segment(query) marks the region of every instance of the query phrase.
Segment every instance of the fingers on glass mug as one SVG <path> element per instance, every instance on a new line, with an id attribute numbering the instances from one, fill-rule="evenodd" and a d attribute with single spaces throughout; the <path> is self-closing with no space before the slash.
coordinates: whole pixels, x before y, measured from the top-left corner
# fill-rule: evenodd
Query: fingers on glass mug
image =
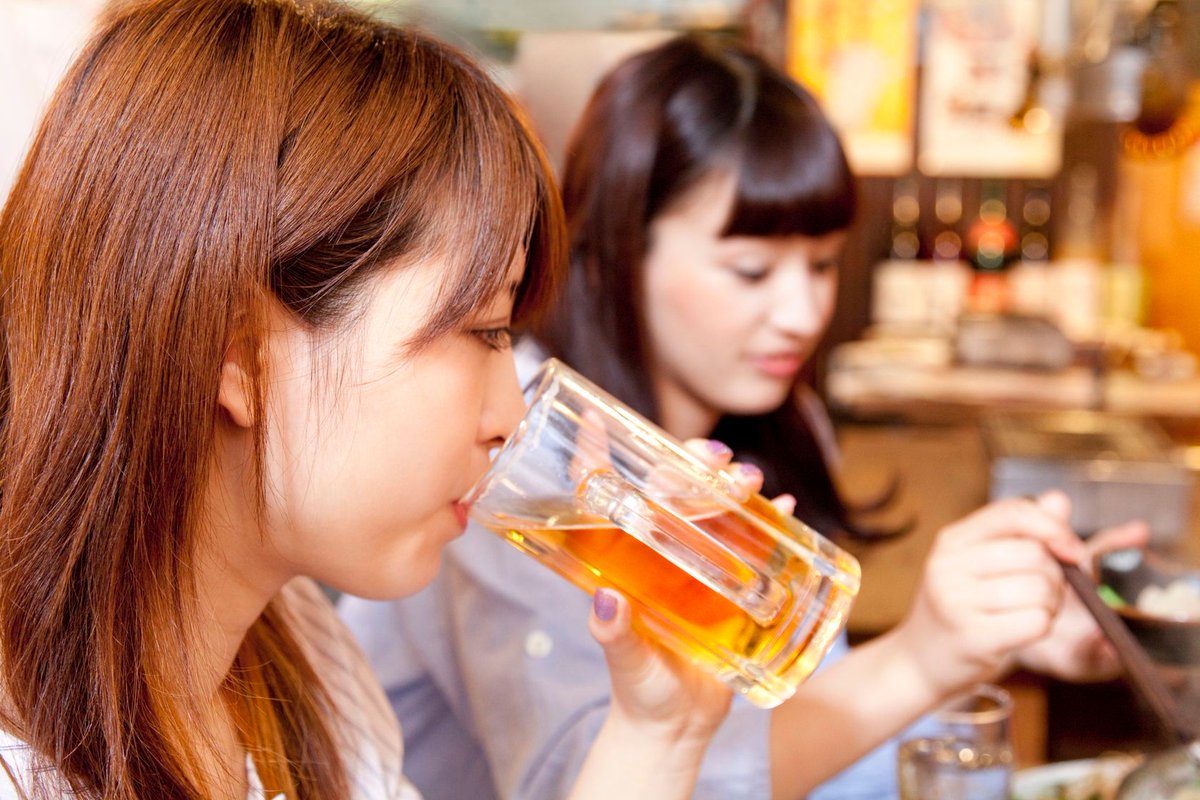
<path id="1" fill-rule="evenodd" d="M 901 800 L 1009 800 L 1013 764 L 1010 725 L 1012 702 L 1008 693 L 996 686 L 983 684 L 949 701 L 922 723 L 921 736 L 902 742 L 898 756 L 898 773 Z"/>
<path id="2" fill-rule="evenodd" d="M 714 468 L 669 435 L 555 359 L 545 363 L 530 386 L 531 407 L 480 482 L 466 495 L 471 517 L 590 594 L 602 587 L 622 591 L 635 609 L 635 625 L 651 639 L 702 666 L 759 705 L 770 708 L 788 698 L 816 666 L 841 630 L 859 586 L 858 562 L 815 531 L 783 513 L 757 493 L 748 495 L 728 471 Z"/>

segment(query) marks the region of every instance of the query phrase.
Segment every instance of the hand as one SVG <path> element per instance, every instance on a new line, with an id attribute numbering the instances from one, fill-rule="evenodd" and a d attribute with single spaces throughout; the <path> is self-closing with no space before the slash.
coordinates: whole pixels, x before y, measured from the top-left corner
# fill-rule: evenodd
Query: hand
<path id="1" fill-rule="evenodd" d="M 1119 675 L 1122 668 L 1115 650 L 1101 631 L 1080 599 L 1072 592 L 1068 592 L 1047 636 L 1017 653 L 1017 662 L 1021 667 L 1046 674 L 1063 680 L 1080 681 L 1108 680 Z M 1112 550 L 1145 547 L 1149 537 L 1149 529 L 1143 522 L 1134 521 L 1096 533 L 1086 541 L 1086 555 L 1080 564 L 1083 569 L 1091 574 L 1095 555 Z M 1039 499 L 1039 507 L 1064 522 L 1070 518 L 1070 501 L 1063 493 L 1053 492 Z"/>
<path id="2" fill-rule="evenodd" d="M 761 491 L 765 479 L 762 470 L 753 464 L 736 462 L 732 462 L 733 452 L 728 446 L 716 440 L 702 439 L 689 439 L 684 444 L 689 451 L 714 469 L 725 469 L 734 479 L 747 496 Z M 792 495 L 784 493 L 771 500 L 772 505 L 783 514 L 790 516 L 795 511 L 796 499 Z"/>
<path id="3" fill-rule="evenodd" d="M 692 741 L 703 747 L 714 733 L 729 710 L 733 692 L 716 679 L 673 653 L 652 645 L 632 630 L 632 609 L 623 596 L 613 590 L 600 589 L 595 594 L 589 627 L 592 634 L 604 649 L 612 683 L 613 693 L 610 715 L 637 732 L 641 737 L 667 742 Z"/>
<path id="4" fill-rule="evenodd" d="M 994 503 L 941 530 L 928 559 L 914 604 L 896 632 L 937 696 L 946 696 L 979 681 L 994 680 L 1011 666 L 1015 652 L 1046 637 L 1059 613 L 1067 587 L 1056 558 L 1077 564 L 1086 558 L 1086 549 L 1061 516 L 1049 512 L 1036 501 L 1011 499 Z"/>

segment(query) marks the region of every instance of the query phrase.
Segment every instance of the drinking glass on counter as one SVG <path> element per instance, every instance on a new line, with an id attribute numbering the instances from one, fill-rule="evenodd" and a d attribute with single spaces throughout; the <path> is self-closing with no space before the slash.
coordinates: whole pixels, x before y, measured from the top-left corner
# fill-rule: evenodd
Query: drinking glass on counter
<path id="1" fill-rule="evenodd" d="M 747 493 L 728 473 L 710 468 L 666 433 L 558 361 L 551 358 L 534 378 L 531 406 L 482 479 L 465 497 L 471 517 L 589 593 L 606 586 L 624 593 L 636 607 L 635 624 L 651 638 L 705 668 L 760 707 L 769 708 L 784 702 L 816 667 L 842 628 L 861 581 L 858 562 L 811 528 L 779 511 L 761 495 Z"/>
<path id="2" fill-rule="evenodd" d="M 902 742 L 898 758 L 899 781 L 901 800 L 1009 800 L 1012 771 L 1012 747 L 1010 733 L 1012 701 L 1008 693 L 996 686 L 984 684 L 950 701 L 935 712 L 927 735 Z"/>

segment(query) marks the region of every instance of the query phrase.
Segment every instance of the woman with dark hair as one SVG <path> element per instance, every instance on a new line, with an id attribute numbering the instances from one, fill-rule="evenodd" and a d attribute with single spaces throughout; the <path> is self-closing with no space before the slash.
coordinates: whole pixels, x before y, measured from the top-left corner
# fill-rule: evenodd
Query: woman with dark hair
<path id="1" fill-rule="evenodd" d="M 547 324 L 518 348 L 518 362 L 528 371 L 546 354 L 560 357 L 680 438 L 716 435 L 758 467 L 741 467 L 773 491 L 793 494 L 798 515 L 833 537 L 860 530 L 830 479 L 831 436 L 819 402 L 797 379 L 833 314 L 840 252 L 855 210 L 854 182 L 836 135 L 809 94 L 761 59 L 732 43 L 680 38 L 623 62 L 603 81 L 583 115 L 568 153 L 563 192 L 572 252 L 566 294 Z M 1074 677 L 1111 675 L 1116 662 L 1084 610 L 1065 602 L 1057 557 L 1080 560 L 1086 548 L 1067 528 L 1064 498 L 1055 494 L 1038 500 L 994 504 L 948 528 L 938 538 L 912 609 L 898 628 L 847 655 L 844 641 L 829 665 L 772 712 L 738 702 L 709 749 L 695 798 L 894 797 L 895 750 L 883 747 L 823 788 L 818 786 L 894 736 L 942 700 L 978 681 L 994 679 L 1017 661 Z M 496 797 L 551 800 L 569 784 L 610 700 L 598 648 L 573 632 L 572 622 L 586 614 L 586 597 L 491 534 L 477 531 L 449 547 L 443 573 L 428 591 L 391 605 L 346 600 L 342 616 L 359 633 L 396 709 L 417 723 L 408 745 L 422 754 L 414 779 L 432 799 Z M 1132 526 L 1102 535 L 1091 547 L 1134 543 L 1146 533 Z M 422 646 L 436 634 L 440 646 Z"/>
<path id="2" fill-rule="evenodd" d="M 332 4 L 268 0 L 133 0 L 114 6 L 54 97 L 0 220 L 0 798 L 380 800 L 418 796 L 401 772 L 401 741 L 395 718 L 357 647 L 314 582 L 380 599 L 412 593 L 434 577 L 442 549 L 465 527 L 461 498 L 523 408 L 508 344 L 510 328 L 546 303 L 565 254 L 561 210 L 544 157 L 513 105 L 475 65 L 443 44 Z M 616 698 L 571 796 L 683 798 L 689 794 L 705 745 L 729 707 L 728 690 L 643 643 L 631 630 L 629 604 L 609 591 L 597 595 L 589 626 L 609 663 Z"/>

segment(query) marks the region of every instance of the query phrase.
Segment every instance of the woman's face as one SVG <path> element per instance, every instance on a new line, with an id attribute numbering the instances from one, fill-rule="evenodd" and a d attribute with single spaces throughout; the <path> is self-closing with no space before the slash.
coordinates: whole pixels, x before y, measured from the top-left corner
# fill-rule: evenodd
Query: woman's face
<path id="1" fill-rule="evenodd" d="M 412 354 L 404 346 L 438 306 L 446 268 L 436 259 L 422 265 L 388 271 L 375 278 L 366 290 L 362 313 L 340 333 L 317 337 L 294 323 L 277 326 L 270 343 L 273 373 L 268 387 L 267 506 L 271 538 L 290 573 L 311 576 L 338 589 L 371 598 L 391 598 L 418 590 L 435 576 L 442 548 L 464 530 L 465 516 L 457 502 L 486 468 L 489 452 L 515 427 L 524 408 L 508 340 L 513 295 L 503 291 L 480 313 L 464 321 L 461 331 L 444 336 Z M 524 269 L 518 261 L 509 270 L 514 291 Z"/>
<path id="2" fill-rule="evenodd" d="M 734 203 L 735 178 L 724 171 L 701 182 L 653 220 L 643 276 L 646 320 L 655 364 L 655 388 L 665 416 L 671 403 L 691 403 L 715 417 L 725 414 L 758 414 L 777 409 L 788 397 L 799 372 L 828 325 L 835 305 L 838 265 L 845 238 L 843 231 L 819 237 L 720 237 Z"/>

